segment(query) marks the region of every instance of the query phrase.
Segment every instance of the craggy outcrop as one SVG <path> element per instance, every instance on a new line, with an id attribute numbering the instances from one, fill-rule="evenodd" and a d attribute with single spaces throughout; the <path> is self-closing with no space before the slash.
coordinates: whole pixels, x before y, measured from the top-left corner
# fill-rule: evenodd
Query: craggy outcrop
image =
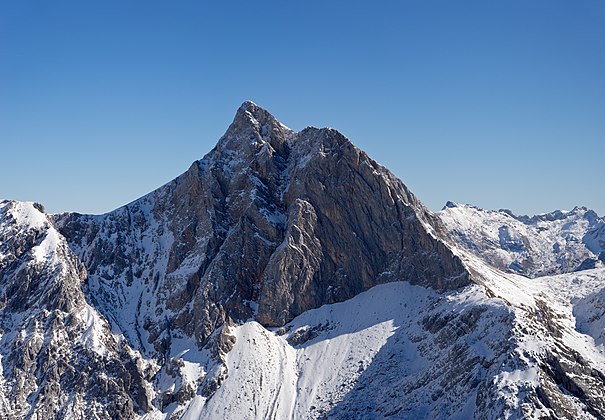
<path id="1" fill-rule="evenodd" d="M 195 336 L 199 345 L 204 345 L 211 334 L 228 320 L 241 321 L 253 317 L 268 326 L 282 325 L 304 311 L 328 303 L 343 301 L 377 284 L 402 279 L 444 291 L 469 284 L 469 274 L 443 241 L 440 224 L 396 177 L 372 160 L 336 130 L 311 128 L 295 133 L 280 123 L 266 111 L 247 101 L 238 111 L 232 124 L 213 150 L 178 178 L 139 200 L 106 215 L 96 216 L 69 214 L 57 216 L 55 222 L 88 267 L 93 293 L 112 320 L 138 326 L 131 339 L 143 337 L 159 352 L 165 351 L 174 331 Z M 140 301 L 132 319 L 124 319 L 124 307 Z"/>

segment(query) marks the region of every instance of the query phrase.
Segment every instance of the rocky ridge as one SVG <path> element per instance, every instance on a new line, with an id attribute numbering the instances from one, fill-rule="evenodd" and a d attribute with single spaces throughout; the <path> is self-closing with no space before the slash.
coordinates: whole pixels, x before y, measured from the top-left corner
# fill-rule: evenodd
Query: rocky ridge
<path id="1" fill-rule="evenodd" d="M 0 352 L 2 364 L 0 382 L 0 412 L 2 417 L 9 419 L 32 418 L 64 418 L 86 416 L 101 418 L 130 418 L 149 410 L 151 393 L 146 380 L 153 370 L 128 343 L 111 333 L 109 325 L 85 297 L 86 268 L 69 248 L 64 238 L 54 228 L 40 205 L 0 200 Z"/>

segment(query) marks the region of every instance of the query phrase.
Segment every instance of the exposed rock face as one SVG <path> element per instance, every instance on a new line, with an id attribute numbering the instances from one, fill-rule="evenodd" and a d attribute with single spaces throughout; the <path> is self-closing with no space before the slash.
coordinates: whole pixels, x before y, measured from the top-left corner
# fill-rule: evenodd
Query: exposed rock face
<path id="1" fill-rule="evenodd" d="M 144 374 L 144 364 L 125 342 L 116 339 L 111 333 L 108 325 L 87 302 L 82 291 L 87 270 L 68 247 L 64 239 L 50 224 L 41 207 L 34 204 L 0 201 L 0 351 L 2 363 L 0 385 L 0 414 L 5 418 L 62 418 L 86 416 L 106 418 L 126 419 L 148 410 L 150 400 Z"/>
<path id="2" fill-rule="evenodd" d="M 175 180 L 145 197 L 111 213 L 100 216 L 69 214 L 56 217 L 56 223 L 88 268 L 92 292 L 106 314 L 145 349 L 152 345 L 156 352 L 166 351 L 173 334 L 195 335 L 199 346 L 204 345 L 211 334 L 229 319 L 241 321 L 254 317 L 267 326 L 281 325 L 306 310 L 328 303 L 345 300 L 376 284 L 401 279 L 443 290 L 460 287 L 470 282 L 466 270 L 443 242 L 441 225 L 392 174 L 376 163 L 335 130 L 310 128 L 295 134 L 253 103 L 247 101 L 238 111 L 233 123 L 213 151 Z"/>

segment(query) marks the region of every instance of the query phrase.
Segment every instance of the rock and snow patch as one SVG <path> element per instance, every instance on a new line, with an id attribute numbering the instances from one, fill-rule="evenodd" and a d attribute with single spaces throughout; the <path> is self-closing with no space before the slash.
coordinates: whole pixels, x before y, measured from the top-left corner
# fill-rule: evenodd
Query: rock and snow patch
<path id="1" fill-rule="evenodd" d="M 60 239 L 60 235 L 54 228 L 50 227 L 46 232 L 45 236 L 41 243 L 33 248 L 33 253 L 36 262 L 41 263 L 48 263 L 55 264 L 59 262 L 59 258 L 57 254 L 57 248 L 59 245 Z"/>
<path id="2" fill-rule="evenodd" d="M 84 331 L 77 342 L 87 348 L 101 356 L 106 356 L 108 352 L 106 345 L 107 335 L 109 331 L 107 323 L 100 316 L 96 310 L 88 305 L 87 305 L 76 315 L 84 327 Z"/>
<path id="3" fill-rule="evenodd" d="M 253 321 L 234 328 L 232 332 L 236 338 L 235 346 L 226 357 L 228 377 L 216 393 L 205 405 L 201 405 L 199 399 L 193 401 L 185 412 L 184 418 L 236 418 L 240 419 L 255 418 L 311 418 L 328 409 L 342 399 L 355 383 L 356 379 L 371 362 L 397 327 L 393 323 L 393 311 L 403 309 L 405 296 L 412 301 L 419 295 L 427 295 L 431 292 L 403 283 L 395 283 L 384 286 L 378 286 L 344 303 L 329 305 L 306 312 L 282 328 L 270 331 Z M 300 330 L 314 330 L 307 340 L 295 346 L 289 342 Z"/>
<path id="4" fill-rule="evenodd" d="M 605 220 L 597 216 L 594 212 L 583 207 L 577 207 L 570 211 L 557 211 L 532 217 L 524 216 L 516 216 L 507 210 L 485 210 L 477 207 L 448 202 L 444 208 L 437 213 L 455 239 L 466 248 L 493 266 L 507 271 L 521 274 L 531 277 L 559 274 L 587 268 L 602 266 L 600 259 L 605 248 Z"/>
<path id="5" fill-rule="evenodd" d="M 46 215 L 41 211 L 41 207 L 39 204 L 31 202 L 21 202 L 5 200 L 0 203 L 0 211 L 4 210 L 6 207 L 10 208 L 8 212 L 14 219 L 18 225 L 30 229 L 35 229 L 43 227 L 48 224 Z"/>

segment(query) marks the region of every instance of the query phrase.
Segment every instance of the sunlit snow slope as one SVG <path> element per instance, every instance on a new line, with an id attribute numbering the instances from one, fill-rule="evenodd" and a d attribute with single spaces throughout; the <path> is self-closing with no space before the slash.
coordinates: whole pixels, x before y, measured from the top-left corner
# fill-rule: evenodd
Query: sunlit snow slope
<path id="1" fill-rule="evenodd" d="M 566 418 L 598 418 L 603 412 L 603 388 L 599 386 L 605 367 L 602 335 L 593 333 L 601 327 L 602 313 L 587 302 L 605 291 L 605 273 L 601 269 L 531 280 L 503 274 L 468 256 L 466 261 L 485 276 L 485 283 L 442 294 L 422 287 L 400 282 L 377 286 L 346 302 L 324 306 L 304 313 L 282 328 L 268 330 L 254 321 L 231 328 L 230 332 L 236 339 L 235 346 L 227 356 L 228 377 L 210 400 L 194 399 L 182 412 L 184 419 L 213 418 L 249 419 L 319 418 L 502 418 L 554 416 Z"/>

